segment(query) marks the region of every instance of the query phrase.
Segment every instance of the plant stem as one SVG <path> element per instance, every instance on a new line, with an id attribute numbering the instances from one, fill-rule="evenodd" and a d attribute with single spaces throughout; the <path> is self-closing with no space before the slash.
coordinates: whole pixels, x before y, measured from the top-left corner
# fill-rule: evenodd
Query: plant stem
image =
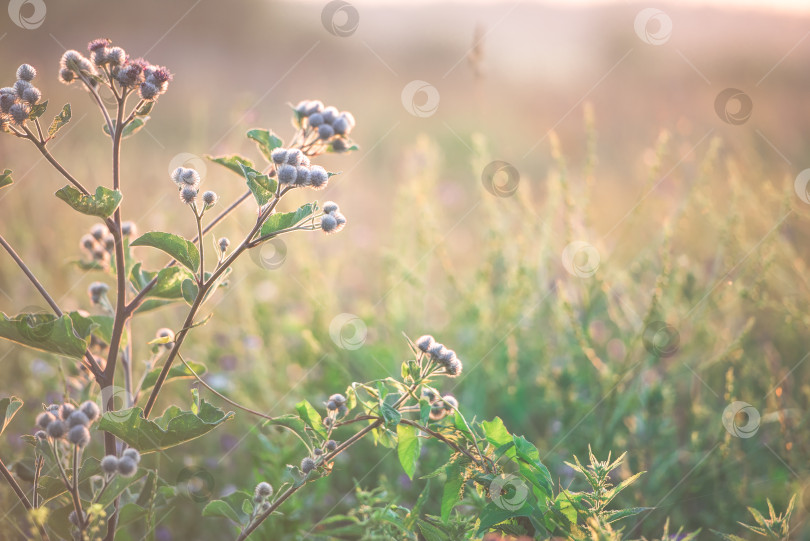
<path id="1" fill-rule="evenodd" d="M 28 511 L 32 510 L 33 506 L 19 485 L 0 458 L 0 472 L 12 488 L 20 501 L 26 509 Z M 36 526 L 43 541 L 49 541 L 49 537 L 44 527 L 35 520 Z M 36 490 L 36 484 L 35 486 L 35 492 Z"/>

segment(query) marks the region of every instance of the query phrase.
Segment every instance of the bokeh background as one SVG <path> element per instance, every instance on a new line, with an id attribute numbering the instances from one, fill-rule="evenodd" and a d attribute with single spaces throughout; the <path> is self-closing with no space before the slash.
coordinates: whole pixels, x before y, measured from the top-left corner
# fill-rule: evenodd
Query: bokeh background
<path id="1" fill-rule="evenodd" d="M 445 387 L 478 419 L 500 416 L 511 430 L 535 442 L 559 485 L 569 486 L 571 455 L 629 452 L 627 471 L 648 471 L 620 503 L 652 507 L 630 534 L 656 536 L 667 518 L 676 526 L 737 532 L 747 506 L 784 508 L 793 493 L 801 495 L 795 521 L 797 538 L 810 539 L 808 388 L 808 272 L 810 147 L 810 16 L 800 5 L 666 4 L 607 3 L 463 2 L 452 3 L 354 2 L 330 13 L 326 2 L 186 1 L 48 2 L 44 19 L 27 29 L 0 15 L 0 77 L 9 85 L 23 60 L 37 67 L 50 118 L 64 102 L 73 104 L 73 120 L 54 142 L 52 152 L 85 185 L 110 184 L 109 150 L 95 106 L 81 90 L 56 82 L 59 56 L 67 49 L 83 49 L 91 38 L 108 37 L 134 55 L 168 67 L 176 77 L 144 130 L 128 140 L 124 152 L 124 215 L 142 230 L 166 230 L 193 237 L 194 220 L 177 199 L 168 171 L 181 164 L 203 168 L 203 156 L 242 153 L 261 163 L 261 156 L 244 134 L 251 127 L 269 128 L 285 139 L 293 133 L 289 103 L 316 98 L 356 115 L 358 152 L 319 160 L 329 170 L 342 172 L 318 198 L 338 201 L 350 224 L 340 235 L 300 234 L 284 239 L 286 251 L 240 260 L 227 291 L 215 298 L 216 317 L 187 340 L 186 357 L 208 365 L 207 381 L 228 396 L 273 415 L 285 413 L 304 397 L 316 405 L 350 383 L 395 375 L 408 350 L 403 337 L 431 333 L 456 350 L 465 362 L 465 373 Z M 185 490 L 156 532 L 159 539 L 223 539 L 234 531 L 224 520 L 197 518 L 206 499 L 280 478 L 285 464 L 300 462 L 302 450 L 288 434 L 259 431 L 255 420 L 240 412 L 234 420 L 195 443 L 152 458 L 168 480 Z M 77 269 L 78 241 L 94 220 L 76 216 L 51 194 L 65 183 L 33 149 L 7 135 L 0 139 L 0 166 L 14 170 L 15 185 L 0 192 L 0 233 L 14 245 L 65 309 L 90 309 L 85 288 L 100 276 Z M 328 539 L 319 520 L 357 505 L 355 487 L 385 489 L 386 499 L 412 506 L 425 481 L 407 481 L 391 451 L 368 442 L 340 459 L 331 480 L 316 483 L 260 532 L 267 539 Z M 80 383 L 71 364 L 3 343 L 0 394 L 22 396 L 27 404 L 0 444 L 5 462 L 30 460 L 18 436 L 29 432 L 39 407 Z M 0 310 L 9 314 L 46 307 L 9 257 L 0 257 Z M 144 316 L 134 330 L 136 359 L 148 358 L 146 343 L 160 326 L 178 327 L 184 315 L 180 306 Z M 230 202 L 245 189 L 237 176 L 209 161 L 202 184 Z M 253 224 L 255 210 L 247 203 L 214 233 L 236 239 Z M 169 383 L 159 405 L 189 404 L 190 380 Z M 429 474 L 447 456 L 440 446 L 427 446 L 417 475 Z M 496 160 L 511 166 L 492 176 L 487 166 Z M 162 257 L 143 251 L 151 267 L 162 265 Z M 13 539 L 12 514 L 0 528 Z M 13 496 L 4 488 L 0 502 L 10 506 Z M 21 8 L 29 21 L 35 9 L 28 3 Z M 742 414 L 727 408 L 744 401 Z"/>

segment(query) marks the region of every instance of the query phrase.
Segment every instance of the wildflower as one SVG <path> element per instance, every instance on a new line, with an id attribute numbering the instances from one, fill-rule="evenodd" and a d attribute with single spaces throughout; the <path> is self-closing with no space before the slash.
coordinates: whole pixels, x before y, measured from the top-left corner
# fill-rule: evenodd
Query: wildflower
<path id="1" fill-rule="evenodd" d="M 71 71 L 75 74 L 85 74 L 96 75 L 97 73 L 94 65 L 85 57 L 77 51 L 73 50 L 68 50 L 63 55 L 60 64 L 62 70 L 67 70 Z"/>
<path id="2" fill-rule="evenodd" d="M 63 403 L 59 408 L 59 415 L 63 420 L 67 420 L 69 417 L 76 409 L 72 404 L 68 403 Z"/>
<path id="3" fill-rule="evenodd" d="M 429 417 L 430 419 L 435 421 L 440 420 L 446 416 L 447 412 L 441 403 L 437 402 L 432 405 L 430 410 Z"/>
<path id="4" fill-rule="evenodd" d="M 305 457 L 301 462 L 300 467 L 301 471 L 305 474 L 307 474 L 312 471 L 315 467 L 315 461 L 309 457 Z"/>
<path id="5" fill-rule="evenodd" d="M 46 432 L 42 430 L 40 430 L 35 433 L 35 437 L 41 440 L 44 440 L 48 438 L 48 436 Z"/>
<path id="6" fill-rule="evenodd" d="M 218 244 L 220 251 L 224 253 L 228 248 L 230 244 L 229 238 L 223 237 L 219 239 Z"/>
<path id="7" fill-rule="evenodd" d="M 444 407 L 447 411 L 451 411 L 458 408 L 458 402 L 456 398 L 451 395 L 445 395 L 441 398 L 444 403 Z"/>
<path id="8" fill-rule="evenodd" d="M 126 221 L 121 224 L 121 228 L 122 234 L 126 237 L 135 235 L 137 231 L 137 228 L 134 222 L 130 221 Z"/>
<path id="9" fill-rule="evenodd" d="M 139 85 L 139 97 L 143 100 L 147 101 L 151 101 L 155 100 L 159 93 L 158 87 L 148 81 L 145 81 Z"/>
<path id="10" fill-rule="evenodd" d="M 104 238 L 103 241 L 105 249 L 109 251 L 113 251 L 115 244 L 115 240 L 114 236 L 110 233 L 107 233 Z"/>
<path id="11" fill-rule="evenodd" d="M 88 289 L 88 293 L 92 304 L 96 305 L 101 302 L 102 297 L 106 295 L 109 289 L 108 285 L 102 282 L 92 282 Z"/>
<path id="12" fill-rule="evenodd" d="M 348 414 L 348 407 L 344 404 L 340 405 L 339 404 L 338 413 L 338 417 L 342 418 Z"/>
<path id="13" fill-rule="evenodd" d="M 280 165 L 286 162 L 287 156 L 287 149 L 283 148 L 277 148 L 271 151 L 271 158 L 274 164 Z"/>
<path id="14" fill-rule="evenodd" d="M 461 372 L 463 366 L 461 362 L 456 356 L 445 368 L 449 376 L 454 377 L 458 376 Z"/>
<path id="15" fill-rule="evenodd" d="M 126 52 L 120 47 L 112 47 L 107 50 L 106 55 L 106 59 L 109 64 L 114 67 L 119 66 L 125 62 L 126 58 Z"/>
<path id="16" fill-rule="evenodd" d="M 429 335 L 423 335 L 416 341 L 416 345 L 418 349 L 425 353 L 429 352 L 429 351 L 435 342 L 433 336 Z"/>
<path id="17" fill-rule="evenodd" d="M 60 70 L 58 78 L 61 83 L 66 84 L 71 84 L 75 79 L 75 75 L 73 71 L 65 68 Z"/>
<path id="18" fill-rule="evenodd" d="M 431 356 L 435 358 L 438 355 L 445 349 L 444 345 L 434 340 L 434 341 L 428 350 L 428 352 Z"/>
<path id="19" fill-rule="evenodd" d="M 323 119 L 326 124 L 333 124 L 338 116 L 338 110 L 333 106 L 328 106 L 320 113 Z"/>
<path id="20" fill-rule="evenodd" d="M 130 477 L 134 476 L 137 471 L 137 464 L 131 457 L 122 456 L 118 461 L 117 466 L 117 470 L 120 475 L 124 477 Z"/>
<path id="21" fill-rule="evenodd" d="M 291 165 L 296 166 L 300 165 L 302 160 L 304 156 L 300 149 L 291 149 L 287 151 L 286 159 L 286 163 Z"/>
<path id="22" fill-rule="evenodd" d="M 180 193 L 180 197 L 183 203 L 188 204 L 194 203 L 198 195 L 198 191 L 195 187 L 187 186 L 182 189 Z"/>
<path id="23" fill-rule="evenodd" d="M 94 224 L 90 230 L 90 234 L 98 241 L 102 240 L 103 238 L 109 231 L 105 225 L 99 224 Z"/>
<path id="24" fill-rule="evenodd" d="M 317 448 L 313 450 L 313 452 L 315 455 L 316 456 L 320 456 L 323 454 L 323 450 L 319 448 Z"/>
<path id="25" fill-rule="evenodd" d="M 335 403 L 339 406 L 341 405 L 345 405 L 346 401 L 346 398 L 341 394 L 334 394 L 329 397 L 329 401 L 333 401 Z"/>
<path id="26" fill-rule="evenodd" d="M 344 139 L 340 138 L 336 138 L 332 140 L 331 147 L 334 152 L 339 153 L 345 152 L 349 148 L 347 143 Z"/>
<path id="27" fill-rule="evenodd" d="M 427 399 L 429 403 L 433 403 L 437 400 L 437 396 L 435 392 L 433 390 L 429 389 L 423 389 L 422 396 Z"/>
<path id="28" fill-rule="evenodd" d="M 273 488 L 271 484 L 266 482 L 261 482 L 256 486 L 254 494 L 257 499 L 265 499 L 273 495 Z"/>
<path id="29" fill-rule="evenodd" d="M 215 205 L 218 200 L 218 197 L 216 193 L 212 191 L 206 191 L 203 195 L 203 201 L 206 207 L 211 207 Z"/>
<path id="30" fill-rule="evenodd" d="M 107 455 L 101 460 L 100 465 L 102 470 L 105 474 L 112 475 L 116 473 L 118 469 L 118 465 L 119 459 L 114 455 Z"/>
<path id="31" fill-rule="evenodd" d="M 26 90 L 32 87 L 31 83 L 25 80 L 18 79 L 14 85 L 15 93 L 18 98 L 22 99 L 25 91 Z"/>
<path id="32" fill-rule="evenodd" d="M 344 215 L 339 212 L 336 212 L 332 214 L 336 221 L 336 225 L 335 232 L 341 231 L 345 225 L 347 221 Z"/>
<path id="33" fill-rule="evenodd" d="M 28 64 L 23 64 L 18 67 L 16 74 L 18 79 L 30 82 L 36 75 L 36 69 L 32 66 Z"/>
<path id="34" fill-rule="evenodd" d="M 122 453 L 122 458 L 127 458 L 133 460 L 137 464 L 139 464 L 141 460 L 141 456 L 139 452 L 134 448 L 131 447 L 127 449 Z"/>
<path id="35" fill-rule="evenodd" d="M 17 125 L 22 126 L 28 118 L 30 113 L 30 110 L 27 104 L 23 103 L 15 103 L 9 108 L 9 113 L 13 122 Z"/>
<path id="36" fill-rule="evenodd" d="M 335 131 L 331 125 L 323 124 L 318 127 L 319 138 L 323 140 L 327 140 L 335 134 Z"/>
<path id="37" fill-rule="evenodd" d="M 182 167 L 179 167 L 171 173 L 171 178 L 179 188 L 187 187 L 198 188 L 201 182 L 201 178 L 199 174 L 196 170 Z"/>
<path id="38" fill-rule="evenodd" d="M 116 73 L 116 78 L 122 86 L 132 87 L 144 81 L 143 72 L 143 60 L 126 62 Z"/>
<path id="39" fill-rule="evenodd" d="M 16 93 L 4 93 L 0 95 L 0 111 L 7 114 L 9 113 L 11 108 L 16 102 Z"/>
<path id="40" fill-rule="evenodd" d="M 168 83 L 172 80 L 173 76 L 167 68 L 160 66 L 156 66 L 150 65 L 144 69 L 144 74 L 146 81 L 152 84 L 158 88 L 158 92 L 161 94 L 165 93 L 168 87 Z"/>
<path id="41" fill-rule="evenodd" d="M 69 442 L 81 448 L 85 447 L 90 441 L 90 434 L 86 426 L 81 425 L 77 425 L 69 430 L 67 438 Z"/>
<path id="42" fill-rule="evenodd" d="M 41 91 L 37 88 L 32 86 L 24 90 L 22 97 L 23 101 L 24 101 L 31 105 L 35 105 L 41 98 Z"/>
<path id="43" fill-rule="evenodd" d="M 88 51 L 92 53 L 93 52 L 97 52 L 106 48 L 112 43 L 110 39 L 106 38 L 100 38 L 92 40 L 88 44 Z"/>
<path id="44" fill-rule="evenodd" d="M 62 438 L 65 434 L 66 428 L 65 424 L 61 421 L 56 419 L 51 422 L 47 425 L 46 431 L 49 437 L 56 439 Z"/>
<path id="45" fill-rule="evenodd" d="M 341 135 L 348 135 L 351 131 L 355 124 L 355 120 L 352 114 L 348 112 L 343 112 L 335 120 L 332 124 L 332 128 L 334 129 L 334 133 Z"/>
<path id="46" fill-rule="evenodd" d="M 310 170 L 307 166 L 299 165 L 296 169 L 296 179 L 295 184 L 298 186 L 305 186 L 309 185 Z"/>
<path id="47" fill-rule="evenodd" d="M 326 449 L 331 452 L 335 451 L 337 447 L 337 442 L 334 440 L 328 440 L 326 443 Z"/>
<path id="48" fill-rule="evenodd" d="M 327 201 L 323 206 L 322 210 L 326 214 L 333 214 L 333 213 L 338 211 L 339 210 L 339 206 L 335 203 L 331 201 Z"/>
<path id="49" fill-rule="evenodd" d="M 278 169 L 278 182 L 281 184 L 293 184 L 297 177 L 297 170 L 295 166 L 288 164 L 283 164 Z"/>
<path id="50" fill-rule="evenodd" d="M 325 120 L 322 114 L 316 113 L 309 116 L 308 121 L 309 125 L 313 127 L 317 127 L 324 124 Z"/>
<path id="51" fill-rule="evenodd" d="M 88 419 L 91 422 L 95 421 L 99 416 L 100 412 L 99 407 L 95 402 L 89 400 L 84 402 L 80 406 L 80 410 Z"/>
<path id="52" fill-rule="evenodd" d="M 315 190 L 320 189 L 326 186 L 329 177 L 327 172 L 323 167 L 315 165 L 310 168 L 310 177 L 309 175 L 310 184 Z"/>
<path id="53" fill-rule="evenodd" d="M 331 400 L 328 400 L 326 404 L 327 410 L 332 411 L 333 411 L 338 409 L 338 405 L 335 401 Z"/>
<path id="54" fill-rule="evenodd" d="M 72 428 L 76 426 L 86 426 L 90 423 L 90 419 L 80 410 L 77 410 L 70 414 L 67 420 L 69 428 Z"/>
<path id="55" fill-rule="evenodd" d="M 52 413 L 46 411 L 39 414 L 36 419 L 36 424 L 39 428 L 46 429 L 50 423 L 56 420 L 56 419 Z"/>
<path id="56" fill-rule="evenodd" d="M 330 234 L 336 232 L 337 226 L 337 221 L 335 217 L 329 214 L 325 214 L 321 219 L 321 228 L 326 234 Z"/>

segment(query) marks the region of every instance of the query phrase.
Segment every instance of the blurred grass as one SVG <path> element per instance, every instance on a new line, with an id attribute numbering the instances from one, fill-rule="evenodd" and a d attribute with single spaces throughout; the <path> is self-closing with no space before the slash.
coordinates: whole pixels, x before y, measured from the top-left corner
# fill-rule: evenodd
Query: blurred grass
<path id="1" fill-rule="evenodd" d="M 629 451 L 629 471 L 647 470 L 625 503 L 657 507 L 633 535 L 658 533 L 667 515 L 676 526 L 732 531 L 748 505 L 762 507 L 767 496 L 779 507 L 807 484 L 808 338 L 807 208 L 793 194 L 793 180 L 808 152 L 808 48 L 800 46 L 760 80 L 803 35 L 806 18 L 670 8 L 676 31 L 667 47 L 646 47 L 631 31 L 637 5 L 578 11 L 521 5 L 485 38 L 485 78 L 476 80 L 465 62 L 447 72 L 467 52 L 476 22 L 498 20 L 499 8 L 446 6 L 430 11 L 360 5 L 361 28 L 353 38 L 334 38 L 320 27 L 320 5 L 243 2 L 197 6 L 164 36 L 193 3 L 146 2 L 103 9 L 94 1 L 48 6 L 48 21 L 37 31 L 22 31 L 3 18 L 2 72 L 9 78 L 22 59 L 40 67 L 40 86 L 52 105 L 73 102 L 74 120 L 53 151 L 87 185 L 107 182 L 109 165 L 97 118 L 83 93 L 54 82 L 61 46 L 80 49 L 92 36 L 107 35 L 134 54 L 170 67 L 177 77 L 147 126 L 125 149 L 125 214 L 143 230 L 158 229 L 194 234 L 168 184 L 168 164 L 177 153 L 244 153 L 260 159 L 243 135 L 248 127 L 267 126 L 289 137 L 287 102 L 314 97 L 355 113 L 361 153 L 320 160 L 328 169 L 346 172 L 317 198 L 338 201 L 350 224 L 339 236 L 290 236 L 285 264 L 271 273 L 245 259 L 236 267 L 230 290 L 213 301 L 218 315 L 187 341 L 187 357 L 208 364 L 211 383 L 235 399 L 272 414 L 285 413 L 304 397 L 315 405 L 350 382 L 394 374 L 406 349 L 401 332 L 414 336 L 430 331 L 462 355 L 466 373 L 446 387 L 479 418 L 498 416 L 537 445 L 561 486 L 571 481 L 571 471 L 562 463 L 575 454 Z M 95 278 L 66 265 L 92 220 L 72 217 L 51 194 L 64 182 L 20 142 L 4 136 L 0 145 L 1 166 L 14 169 L 18 186 L 0 193 L 1 229 L 66 308 L 87 308 L 84 289 Z M 183 468 L 205 468 L 214 478 L 213 494 L 278 479 L 285 463 L 298 463 L 301 451 L 287 434 L 262 435 L 246 414 L 204 439 L 154 458 L 171 484 Z M 404 483 L 394 457 L 368 443 L 341 458 L 331 481 L 316 483 L 262 530 L 267 539 L 296 539 L 319 518 L 352 506 L 354 484 L 387 486 L 402 504 L 413 503 L 423 482 Z M 38 406 L 61 388 L 57 361 L 1 344 L 4 372 L 0 393 L 25 397 L 28 417 L 18 416 L 1 448 L 4 456 L 23 457 L 16 434 L 27 432 Z M 159 530 L 177 538 L 222 539 L 230 529 L 222 522 L 197 519 L 201 505 L 185 497 Z M 714 95 L 728 85 L 746 89 L 754 101 L 754 115 L 744 127 L 722 124 L 713 111 Z M 429 119 L 412 118 L 401 106 L 401 87 L 416 78 L 434 82 L 442 95 L 438 113 Z M 9 259 L 0 257 L 0 310 L 43 305 Z M 518 191 L 511 198 L 494 198 L 481 188 L 481 171 L 493 159 L 506 159 L 522 173 Z M 731 437 L 720 417 L 728 402 L 749 401 L 763 416 L 758 434 L 749 440 Z M 330 321 L 342 312 L 356 314 L 368 325 L 367 343 L 356 352 L 339 349 L 329 336 Z M 592 279 L 566 274 L 560 253 L 574 239 L 595 245 L 602 263 Z M 661 359 L 649 354 L 640 339 L 646 322 L 665 320 L 681 333 L 678 353 Z M 147 316 L 135 331 L 136 359 L 159 326 L 177 326 L 182 310 L 176 307 Z M 205 183 L 228 202 L 243 191 L 239 178 L 210 163 Z M 247 204 L 215 234 L 235 238 L 253 221 Z M 188 403 L 188 382 L 174 382 L 160 403 Z M 430 473 L 445 451 L 429 445 L 417 475 Z M 709 85 L 683 59 L 687 58 L 711 81 Z M 10 506 L 8 491 L 0 491 L 0 505 Z M 142 253 L 156 267 L 163 259 Z"/>

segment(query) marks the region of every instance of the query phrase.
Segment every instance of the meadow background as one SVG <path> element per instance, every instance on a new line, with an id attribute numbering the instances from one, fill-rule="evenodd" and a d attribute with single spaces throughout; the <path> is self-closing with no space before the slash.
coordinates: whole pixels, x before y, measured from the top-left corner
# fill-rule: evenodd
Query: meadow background
<path id="1" fill-rule="evenodd" d="M 304 397 L 315 405 L 352 382 L 394 375 L 408 352 L 403 336 L 431 333 L 457 351 L 466 364 L 463 376 L 445 384 L 467 411 L 481 419 L 496 416 L 538 446 L 557 483 L 569 485 L 571 454 L 629 452 L 627 472 L 648 471 L 623 497 L 621 504 L 653 506 L 630 535 L 658 535 L 666 518 L 689 530 L 711 528 L 743 535 L 735 521 L 749 519 L 745 506 L 784 508 L 793 493 L 801 494 L 795 521 L 796 539 L 810 539 L 808 323 L 810 200 L 794 181 L 810 164 L 810 14 L 758 8 L 660 6 L 672 23 L 671 36 L 662 45 L 647 44 L 634 30 L 634 19 L 646 5 L 631 3 L 579 6 L 518 3 L 354 4 L 360 23 L 348 37 L 332 35 L 322 22 L 323 2 L 185 1 L 170 2 L 49 2 L 43 25 L 26 31 L 0 15 L 0 77 L 8 85 L 23 60 L 40 69 L 39 86 L 53 109 L 70 101 L 75 116 L 51 150 L 86 185 L 109 183 L 110 164 L 100 119 L 86 94 L 56 82 L 58 59 L 66 48 L 83 49 L 89 39 L 107 36 L 130 53 L 169 67 L 176 77 L 145 128 L 124 147 L 124 214 L 142 230 L 165 230 L 193 236 L 194 222 L 181 208 L 167 174 L 182 152 L 199 156 L 238 153 L 262 160 L 244 133 L 252 127 L 270 128 L 284 139 L 292 135 L 288 103 L 317 98 L 356 115 L 358 153 L 319 160 L 328 170 L 343 171 L 318 198 L 336 200 L 350 223 L 340 235 L 300 234 L 288 238 L 280 267 L 242 258 L 227 290 L 215 299 L 216 319 L 187 340 L 185 357 L 208 364 L 208 383 L 239 401 L 272 415 L 288 412 Z M 166 477 L 188 491 L 155 532 L 158 539 L 223 539 L 233 532 L 225 520 L 198 518 L 206 499 L 279 477 L 286 463 L 298 463 L 302 450 L 288 434 L 262 431 L 246 413 L 204 438 L 154 457 Z M 16 185 L 0 193 L 0 228 L 65 309 L 90 309 L 85 287 L 98 277 L 70 265 L 92 218 L 78 218 L 51 194 L 65 183 L 33 149 L 7 135 L 0 139 L 0 167 L 14 169 Z M 334 475 L 297 496 L 260 530 L 266 539 L 328 539 L 330 529 L 318 521 L 357 505 L 355 487 L 384 489 L 383 500 L 412 506 L 425 481 L 408 481 L 391 451 L 368 442 L 339 458 Z M 19 434 L 31 433 L 36 412 L 76 382 L 75 366 L 1 342 L 0 395 L 20 395 L 27 403 L 0 445 L 5 461 L 27 460 Z M 0 309 L 8 314 L 45 308 L 9 257 L 0 257 Z M 146 343 L 160 326 L 178 327 L 182 306 L 147 315 L 135 329 L 136 359 L 148 356 Z M 516 191 L 499 198 L 485 189 L 484 168 L 495 159 L 510 163 L 520 175 Z M 734 401 L 748 402 L 760 417 L 753 437 L 736 437 L 722 422 L 723 411 Z M 752 101 L 750 116 L 735 126 L 716 111 L 716 97 L 729 86 L 743 91 Z M 407 111 L 424 103 L 403 101 L 402 88 L 417 79 L 433 85 L 441 98 L 435 113 L 421 118 Z M 243 180 L 210 162 L 202 184 L 228 202 L 243 193 Z M 592 277 L 566 271 L 563 250 L 579 240 L 599 255 Z M 253 209 L 246 205 L 214 232 L 235 239 L 254 222 Z M 677 333 L 677 347 L 655 347 L 643 332 L 661 322 Z M 165 389 L 159 406 L 188 402 L 192 382 L 179 380 Z M 428 474 L 447 456 L 439 446 L 428 445 L 416 475 Z M 3 486 L 0 508 L 11 506 L 13 495 Z"/>

